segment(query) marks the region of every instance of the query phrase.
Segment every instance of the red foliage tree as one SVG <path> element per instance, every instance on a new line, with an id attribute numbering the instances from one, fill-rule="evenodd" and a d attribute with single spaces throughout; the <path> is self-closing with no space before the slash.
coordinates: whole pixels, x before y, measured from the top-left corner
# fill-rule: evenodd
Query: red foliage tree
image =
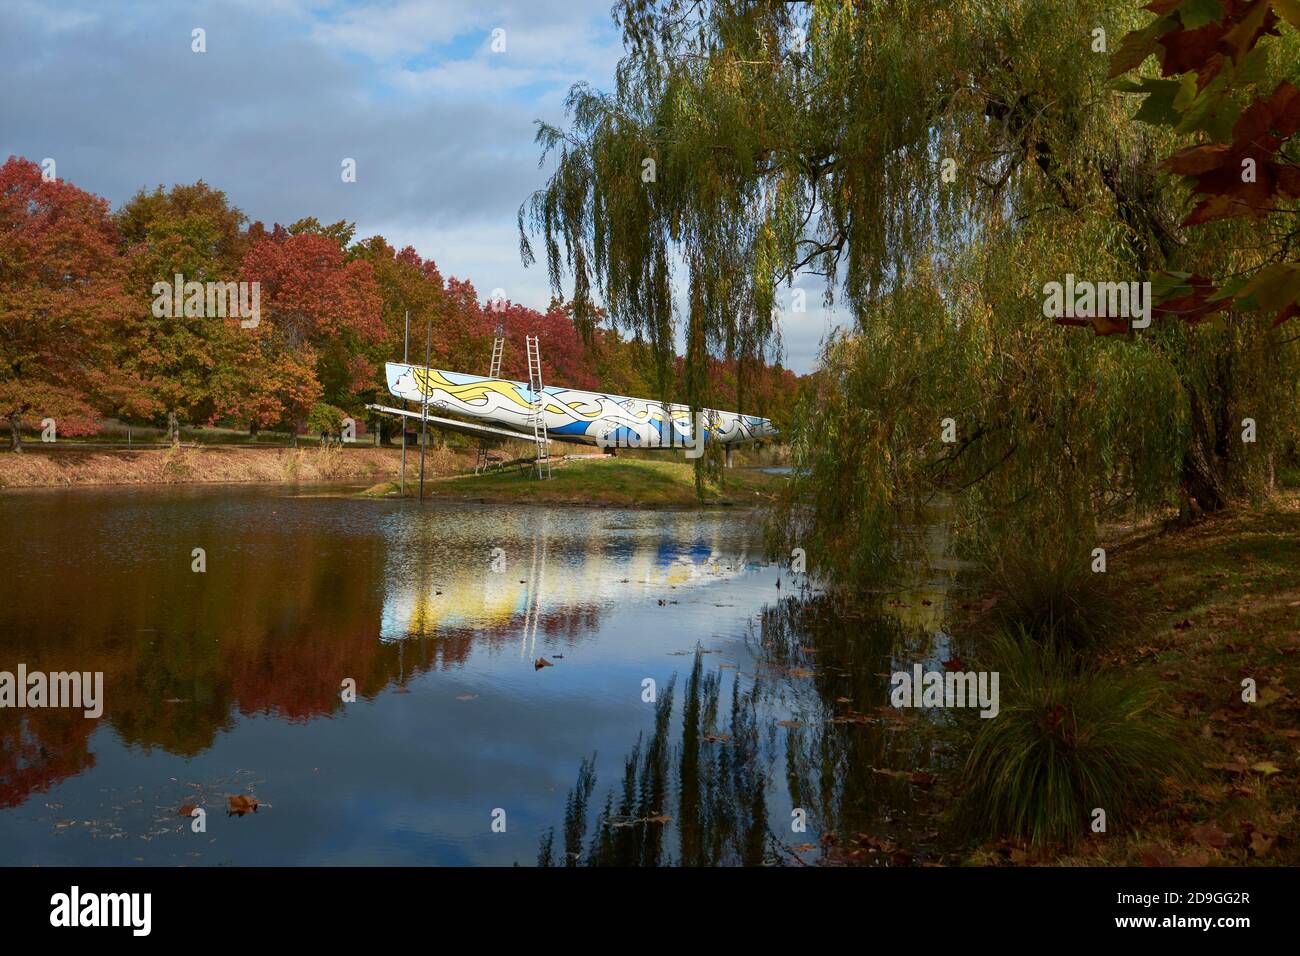
<path id="1" fill-rule="evenodd" d="M 339 393 L 351 394 L 367 387 L 376 370 L 364 354 L 366 348 L 384 341 L 385 334 L 380 295 L 371 263 L 361 258 L 349 261 L 339 241 L 330 235 L 308 231 L 295 235 L 277 226 L 270 236 L 255 244 L 244 258 L 242 279 L 260 284 L 261 321 L 270 327 L 258 336 L 262 358 L 252 369 L 244 385 L 245 395 L 258 395 L 263 402 L 274 393 L 282 397 L 279 416 L 299 427 L 314 400 L 325 391 L 321 378 L 328 377 L 334 393 L 325 393 L 339 405 Z"/>
<path id="2" fill-rule="evenodd" d="M 125 305 L 122 289 L 122 261 L 118 253 L 118 235 L 105 200 L 62 181 L 44 179 L 39 165 L 12 156 L 0 169 L 0 417 L 9 421 L 12 448 L 21 450 L 21 428 L 47 417 L 55 419 L 58 431 L 64 434 L 93 433 L 97 385 L 104 385 L 107 368 L 104 351 L 109 325 L 118 320 Z"/>

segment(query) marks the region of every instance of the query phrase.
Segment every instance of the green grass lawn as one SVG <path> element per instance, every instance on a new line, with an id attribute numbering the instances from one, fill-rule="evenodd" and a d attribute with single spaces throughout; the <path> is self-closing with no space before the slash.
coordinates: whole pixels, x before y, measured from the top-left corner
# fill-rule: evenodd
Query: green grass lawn
<path id="1" fill-rule="evenodd" d="M 659 507 L 692 507 L 701 504 L 696 494 L 693 464 L 685 462 L 622 458 L 606 458 L 555 463 L 550 480 L 538 481 L 530 469 L 522 473 L 517 465 L 482 475 L 462 475 L 426 480 L 425 494 L 433 497 L 490 501 Z M 781 476 L 748 469 L 731 469 L 725 473 L 722 486 L 707 484 L 703 505 L 747 506 L 766 502 L 785 479 Z M 396 483 L 386 482 L 367 490 L 367 495 L 384 496 L 397 493 Z M 410 496 L 418 492 L 418 483 L 408 478 L 407 491 Z"/>

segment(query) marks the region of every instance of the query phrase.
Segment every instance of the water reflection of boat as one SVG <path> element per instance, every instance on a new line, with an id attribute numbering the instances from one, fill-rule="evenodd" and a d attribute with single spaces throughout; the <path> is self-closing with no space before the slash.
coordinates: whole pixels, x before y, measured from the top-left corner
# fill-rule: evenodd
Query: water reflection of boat
<path id="1" fill-rule="evenodd" d="M 381 641 L 390 642 L 446 630 L 507 631 L 522 625 L 534 644 L 539 621 L 549 616 L 601 605 L 662 597 L 672 590 L 702 587 L 735 579 L 760 563 L 723 548 L 723 535 L 734 541 L 734 531 L 713 523 L 709 537 L 686 540 L 654 534 L 612 540 L 596 518 L 587 541 L 549 535 L 544 514 L 526 539 L 515 538 L 500 550 L 501 568 L 494 570 L 489 561 L 480 568 L 463 561 L 448 561 L 444 567 L 428 562 L 414 575 L 400 548 L 390 551 L 380 632 Z"/>

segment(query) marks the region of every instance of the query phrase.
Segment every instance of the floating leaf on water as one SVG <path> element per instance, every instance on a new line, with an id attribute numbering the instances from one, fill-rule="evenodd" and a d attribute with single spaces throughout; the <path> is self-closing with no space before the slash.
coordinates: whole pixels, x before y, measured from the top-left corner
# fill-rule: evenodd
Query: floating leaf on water
<path id="1" fill-rule="evenodd" d="M 228 797 L 228 814 L 232 814 L 242 816 L 249 812 L 257 812 L 259 806 L 259 802 L 256 798 L 245 795 L 233 795 Z"/>

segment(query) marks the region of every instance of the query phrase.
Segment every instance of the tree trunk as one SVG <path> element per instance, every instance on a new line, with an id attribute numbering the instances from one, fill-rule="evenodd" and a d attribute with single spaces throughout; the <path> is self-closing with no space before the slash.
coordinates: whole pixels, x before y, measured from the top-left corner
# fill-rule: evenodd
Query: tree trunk
<path id="1" fill-rule="evenodd" d="M 1190 395 L 1191 442 L 1183 460 L 1181 480 L 1184 494 L 1184 519 L 1189 518 L 1200 512 L 1217 512 L 1228 505 L 1227 475 L 1227 451 L 1226 434 L 1216 434 L 1227 426 L 1223 413 L 1215 415 L 1217 428 L 1212 426 L 1203 411 L 1202 402 L 1193 391 Z"/>
<path id="2" fill-rule="evenodd" d="M 16 414 L 10 417 L 11 449 L 14 453 L 22 453 L 23 451 L 19 418 Z"/>
<path id="3" fill-rule="evenodd" d="M 171 445 L 175 446 L 180 444 L 179 423 L 177 414 L 175 410 L 169 410 L 167 420 L 168 439 Z"/>
<path id="4" fill-rule="evenodd" d="M 249 430 L 250 440 L 254 442 L 257 441 L 260 428 L 257 420 L 250 421 Z"/>

